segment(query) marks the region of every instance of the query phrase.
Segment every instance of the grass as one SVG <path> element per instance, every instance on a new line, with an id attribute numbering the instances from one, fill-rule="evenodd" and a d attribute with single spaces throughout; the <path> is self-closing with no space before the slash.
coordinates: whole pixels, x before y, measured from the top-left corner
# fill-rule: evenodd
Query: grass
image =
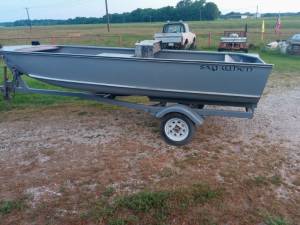
<path id="1" fill-rule="evenodd" d="M 268 216 L 266 220 L 265 219 L 265 224 L 268 225 L 290 225 L 289 221 L 288 223 L 284 218 L 280 217 L 278 217 Z"/>
<path id="2" fill-rule="evenodd" d="M 127 220 L 121 219 L 111 219 L 108 223 L 108 225 L 125 225 L 129 222 Z"/>
<path id="3" fill-rule="evenodd" d="M 252 186 L 263 187 L 271 185 L 280 186 L 282 183 L 282 179 L 280 175 L 275 175 L 271 177 L 261 176 L 257 176 L 246 181 L 247 185 Z"/>
<path id="4" fill-rule="evenodd" d="M 115 189 L 113 187 L 110 187 L 106 188 L 106 190 L 101 194 L 106 197 L 110 197 L 115 193 Z"/>
<path id="5" fill-rule="evenodd" d="M 263 59 L 265 61 L 268 63 L 274 64 L 274 70 L 279 73 L 295 73 L 295 75 L 299 75 L 300 68 L 300 64 L 299 63 L 300 58 L 299 56 L 295 56 L 283 55 L 277 52 L 272 52 L 260 51 L 259 53 L 260 55 Z"/>
<path id="6" fill-rule="evenodd" d="M 167 220 L 169 216 L 179 211 L 187 212 L 189 208 L 201 205 L 208 204 L 214 200 L 222 198 L 223 192 L 221 189 L 214 189 L 205 184 L 196 184 L 189 187 L 169 191 L 144 191 L 127 196 L 115 197 L 111 203 L 106 196 L 103 197 L 91 205 L 89 211 L 84 214 L 82 218 L 86 220 L 106 221 L 110 224 L 138 224 L 142 220 L 144 225 L 147 219 L 148 224 L 162 224 Z"/>
<path id="7" fill-rule="evenodd" d="M 117 203 L 117 207 L 120 208 L 126 208 L 130 210 L 132 210 L 136 212 L 142 212 L 147 213 L 151 211 L 152 210 L 157 210 L 162 211 L 166 210 L 167 206 L 167 200 L 170 198 L 171 194 L 170 192 L 150 192 L 144 191 L 146 192 L 141 192 L 130 196 L 124 197 L 118 200 Z"/>
<path id="8" fill-rule="evenodd" d="M 0 215 L 5 216 L 3 215 L 7 215 L 15 211 L 17 211 L 21 210 L 25 208 L 25 205 L 24 200 L 6 200 L 4 201 L 0 201 Z"/>
<path id="9" fill-rule="evenodd" d="M 1 95 L 0 102 L 0 112 L 2 111 L 6 111 L 16 109 L 22 109 L 30 107 L 37 107 L 46 106 L 64 103 L 71 103 L 77 101 L 77 99 L 76 98 L 64 97 L 47 95 L 31 94 L 17 94 L 13 95 L 13 100 L 8 102 L 3 100 L 2 96 Z M 36 88 L 46 89 L 50 89 L 63 90 L 62 88 L 52 86 L 29 78 L 25 78 L 24 80 L 28 83 L 29 86 Z M 3 75 L 3 71 L 1 68 L 1 63 L 0 66 L 0 78 L 2 79 Z M 2 82 L 2 80 L 1 79 L 0 86 Z"/>

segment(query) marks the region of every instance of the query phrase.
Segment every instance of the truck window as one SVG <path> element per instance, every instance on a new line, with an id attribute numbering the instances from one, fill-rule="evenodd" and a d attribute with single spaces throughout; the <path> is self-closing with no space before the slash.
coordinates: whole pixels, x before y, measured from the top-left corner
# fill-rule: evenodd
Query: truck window
<path id="1" fill-rule="evenodd" d="M 181 24 L 167 24 L 169 25 L 165 25 L 163 31 L 163 33 L 184 33 L 185 31 L 185 29 L 183 25 Z"/>

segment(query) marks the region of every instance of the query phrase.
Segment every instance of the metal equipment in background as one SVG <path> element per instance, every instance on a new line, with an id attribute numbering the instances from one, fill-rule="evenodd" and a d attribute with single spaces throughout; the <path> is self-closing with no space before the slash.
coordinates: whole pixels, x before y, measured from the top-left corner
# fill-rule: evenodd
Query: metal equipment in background
<path id="1" fill-rule="evenodd" d="M 239 51 L 247 53 L 249 48 L 247 36 L 247 31 L 226 31 L 225 30 L 224 35 L 220 40 L 220 43 L 218 49 L 218 51 Z"/>

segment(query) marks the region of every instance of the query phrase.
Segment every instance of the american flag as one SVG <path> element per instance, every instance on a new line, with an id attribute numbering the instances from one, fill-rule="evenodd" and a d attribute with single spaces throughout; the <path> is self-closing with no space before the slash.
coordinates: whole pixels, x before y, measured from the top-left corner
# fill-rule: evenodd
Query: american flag
<path id="1" fill-rule="evenodd" d="M 276 34 L 280 34 L 281 28 L 282 27 L 281 18 L 282 17 L 278 16 L 275 27 L 275 32 Z"/>

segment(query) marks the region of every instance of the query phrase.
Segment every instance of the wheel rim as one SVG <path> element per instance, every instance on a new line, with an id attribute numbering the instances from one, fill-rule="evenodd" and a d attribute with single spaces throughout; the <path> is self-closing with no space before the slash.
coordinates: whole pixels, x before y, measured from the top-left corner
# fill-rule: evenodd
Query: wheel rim
<path id="1" fill-rule="evenodd" d="M 183 120 L 179 118 L 173 118 L 169 120 L 168 120 L 165 125 L 165 133 L 168 138 L 173 141 L 178 142 L 184 141 L 189 135 L 189 131 L 190 131 L 188 124 Z"/>

